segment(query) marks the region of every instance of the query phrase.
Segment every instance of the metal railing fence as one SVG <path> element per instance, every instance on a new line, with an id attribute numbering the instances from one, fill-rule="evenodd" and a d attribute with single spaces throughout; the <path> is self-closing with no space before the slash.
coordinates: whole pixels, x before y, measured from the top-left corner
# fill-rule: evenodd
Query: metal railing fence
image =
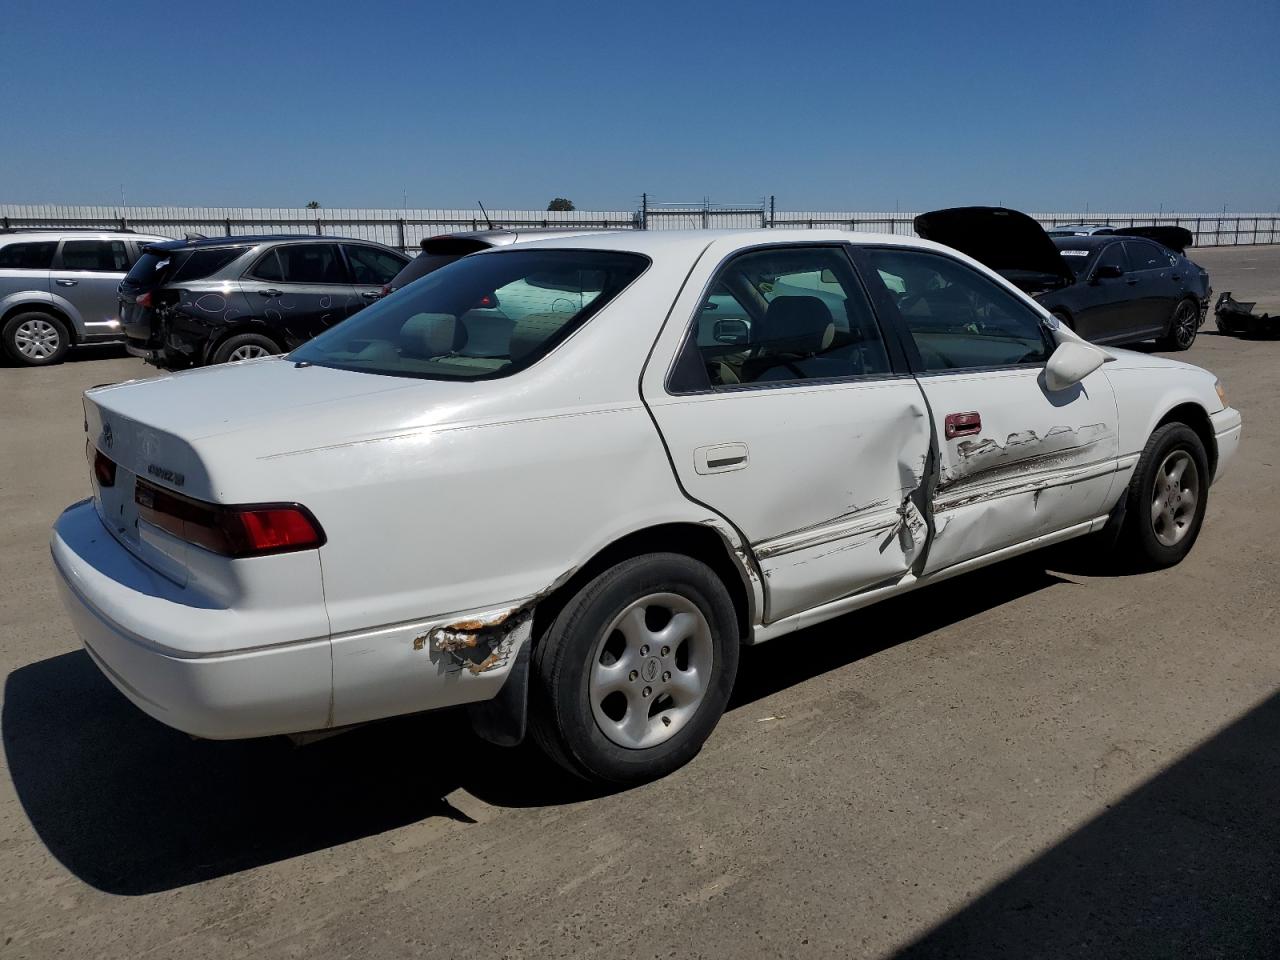
<path id="1" fill-rule="evenodd" d="M 756 205 L 657 204 L 644 195 L 637 211 L 571 211 L 493 210 L 486 214 L 479 210 L 405 209 L 342 209 L 100 206 L 0 204 L 0 228 L 66 228 L 131 229 L 138 232 L 180 238 L 188 234 L 231 236 L 265 233 L 307 234 L 361 238 L 404 249 L 416 248 L 422 239 L 439 234 L 485 229 L 488 223 L 507 228 L 652 229 L 788 229 L 823 228 L 911 235 L 914 212 L 854 211 L 780 211 L 770 197 Z M 1192 231 L 1196 247 L 1280 243 L 1280 213 L 1170 213 L 1162 212 L 1043 212 L 1030 214 L 1047 227 L 1068 223 L 1106 223 L 1114 226 L 1177 225 Z"/>

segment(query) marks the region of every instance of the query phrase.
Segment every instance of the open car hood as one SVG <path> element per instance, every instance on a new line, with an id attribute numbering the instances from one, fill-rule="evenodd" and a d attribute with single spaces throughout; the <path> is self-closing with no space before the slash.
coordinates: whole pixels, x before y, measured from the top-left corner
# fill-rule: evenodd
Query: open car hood
<path id="1" fill-rule="evenodd" d="M 923 213 L 914 219 L 914 229 L 919 236 L 954 248 L 996 271 L 1021 286 L 1020 278 L 1034 274 L 1053 277 L 1065 284 L 1074 283 L 1074 275 L 1052 240 L 1037 221 L 1018 211 L 1000 207 L 959 207 Z"/>
<path id="2" fill-rule="evenodd" d="M 1167 225 L 1156 225 L 1152 226 L 1138 226 L 1126 228 L 1115 228 L 1112 233 L 1116 235 L 1137 236 L 1153 240 L 1181 254 L 1193 243 L 1193 234 L 1187 229 L 1182 227 Z"/>

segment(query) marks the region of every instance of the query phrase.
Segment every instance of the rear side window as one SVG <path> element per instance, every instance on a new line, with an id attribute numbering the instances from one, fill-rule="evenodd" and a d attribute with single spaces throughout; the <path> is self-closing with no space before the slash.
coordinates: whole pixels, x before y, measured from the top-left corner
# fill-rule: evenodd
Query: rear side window
<path id="1" fill-rule="evenodd" d="M 343 246 L 356 284 L 381 286 L 390 283 L 406 264 L 402 259 L 378 248 L 357 244 L 349 244 Z"/>
<path id="2" fill-rule="evenodd" d="M 171 264 L 171 254 L 167 251 L 145 251 L 133 265 L 126 276 L 125 282 L 135 286 L 142 286 L 149 285 L 159 282 L 164 272 Z"/>
<path id="3" fill-rule="evenodd" d="M 891 372 L 888 357 L 869 305 L 843 251 L 831 248 L 804 247 L 755 251 L 736 256 L 720 269 L 696 318 L 695 342 L 712 386 L 852 377 Z"/>
<path id="4" fill-rule="evenodd" d="M 188 282 L 206 278 L 217 272 L 244 254 L 248 247 L 235 247 L 231 248 L 195 249 L 184 259 L 169 281 L 173 283 Z"/>
<path id="5" fill-rule="evenodd" d="M 100 272 L 126 272 L 129 268 L 129 257 L 126 245 L 123 241 L 106 240 L 68 240 L 63 243 L 61 254 L 61 269 L 75 271 Z"/>
<path id="6" fill-rule="evenodd" d="M 532 365 L 607 304 L 647 268 L 647 257 L 613 250 L 551 250 L 518 250 L 463 258 L 430 274 L 408 289 L 380 301 L 300 347 L 289 357 L 295 361 L 378 374 L 444 380 L 479 380 L 506 376 Z"/>
<path id="7" fill-rule="evenodd" d="M 320 243 L 280 245 L 263 256 L 254 267 L 251 273 L 252 277 L 270 282 L 305 284 L 334 284 L 350 282 L 345 267 L 339 257 L 336 245 Z"/>
<path id="8" fill-rule="evenodd" d="M 1133 270 L 1148 270 L 1167 269 L 1170 265 L 1170 256 L 1163 250 L 1151 242 L 1130 240 L 1124 242 Z"/>
<path id="9" fill-rule="evenodd" d="M 13 243 L 0 247 L 0 269 L 23 269 L 42 270 L 50 268 L 57 245 L 56 241 Z"/>
<path id="10" fill-rule="evenodd" d="M 1104 249 L 1098 260 L 1098 266 L 1112 266 L 1117 267 L 1123 272 L 1127 272 L 1131 267 L 1125 253 L 1125 244 L 1117 242 L 1109 245 Z"/>
<path id="11" fill-rule="evenodd" d="M 1051 352 L 1038 314 L 1007 290 L 963 264 L 945 257 L 918 250 L 868 250 L 868 259 L 878 278 L 884 285 L 917 348 L 924 370 L 937 371 L 1043 363 Z"/>

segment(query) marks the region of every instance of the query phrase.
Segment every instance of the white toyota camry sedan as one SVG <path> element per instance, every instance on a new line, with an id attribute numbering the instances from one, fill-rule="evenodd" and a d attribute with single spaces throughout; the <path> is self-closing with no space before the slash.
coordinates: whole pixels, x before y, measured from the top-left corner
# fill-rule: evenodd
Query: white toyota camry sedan
<path id="1" fill-rule="evenodd" d="M 693 758 L 721 715 L 734 683 L 740 645 L 766 642 L 859 607 L 1060 540 L 1096 533 L 1097 548 L 1149 567 L 1177 564 L 1197 540 L 1211 484 L 1237 450 L 1242 424 L 1213 375 L 1189 364 L 1086 344 L 998 275 L 948 248 L 904 236 L 762 231 L 588 234 L 473 254 L 406 287 L 288 355 L 87 390 L 83 404 L 93 496 L 61 514 L 50 543 L 64 602 L 91 658 L 126 697 L 157 720 L 203 738 L 239 738 L 328 730 L 400 714 L 465 704 L 480 735 L 507 744 L 532 734 L 555 760 L 584 777 L 625 784 L 662 775 Z"/>

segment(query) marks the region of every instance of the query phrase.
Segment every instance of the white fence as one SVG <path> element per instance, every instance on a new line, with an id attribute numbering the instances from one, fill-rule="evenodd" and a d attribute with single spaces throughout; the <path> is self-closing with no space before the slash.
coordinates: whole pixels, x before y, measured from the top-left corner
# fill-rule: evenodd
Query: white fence
<path id="1" fill-rule="evenodd" d="M 835 211 L 777 211 L 770 202 L 757 207 L 717 207 L 708 203 L 687 206 L 651 205 L 647 202 L 637 211 L 570 211 L 492 210 L 487 215 L 479 210 L 400 209 L 347 209 L 97 206 L 0 204 L 0 226 L 7 228 L 62 227 L 132 229 L 138 232 L 180 238 L 186 235 L 307 234 L 363 238 L 406 249 L 417 247 L 423 238 L 443 233 L 484 229 L 488 221 L 503 227 L 565 227 L 617 229 L 781 228 L 788 229 L 818 227 L 912 235 L 913 212 Z M 1192 232 L 1197 246 L 1280 243 L 1280 215 L 1272 213 L 1196 213 L 1122 212 L 1102 213 L 1054 212 L 1031 214 L 1044 225 L 1083 222 L 1130 226 L 1161 224 L 1184 226 Z"/>

